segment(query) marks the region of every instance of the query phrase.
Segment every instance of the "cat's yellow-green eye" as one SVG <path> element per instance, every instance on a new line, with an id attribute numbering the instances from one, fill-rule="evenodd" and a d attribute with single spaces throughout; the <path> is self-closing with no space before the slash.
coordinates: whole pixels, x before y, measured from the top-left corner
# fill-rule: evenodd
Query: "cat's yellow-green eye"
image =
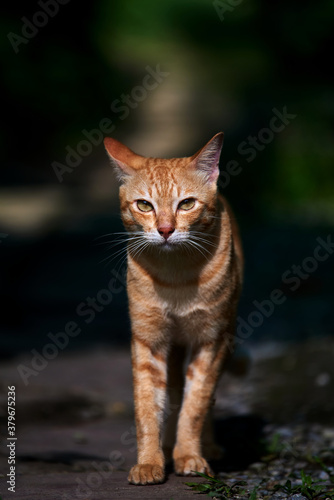
<path id="1" fill-rule="evenodd" d="M 189 198 L 184 200 L 179 203 L 178 208 L 184 210 L 188 210 L 192 209 L 195 205 L 195 199 L 193 198 Z"/>
<path id="2" fill-rule="evenodd" d="M 153 205 L 149 202 L 145 200 L 137 200 L 137 206 L 140 211 L 145 212 L 149 212 L 153 210 Z"/>

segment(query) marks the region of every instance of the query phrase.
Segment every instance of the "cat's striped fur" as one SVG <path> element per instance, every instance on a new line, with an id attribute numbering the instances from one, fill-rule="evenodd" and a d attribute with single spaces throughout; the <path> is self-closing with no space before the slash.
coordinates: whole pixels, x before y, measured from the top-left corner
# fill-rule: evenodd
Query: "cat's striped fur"
<path id="1" fill-rule="evenodd" d="M 235 325 L 236 311 L 242 280 L 242 252 L 236 224 L 226 200 L 217 192 L 218 165 L 224 134 L 219 133 L 203 148 L 191 158 L 159 159 L 138 156 L 115 139 L 105 138 L 105 146 L 120 179 L 120 199 L 122 219 L 129 236 L 127 285 L 132 329 L 132 360 L 138 452 L 138 463 L 129 472 L 129 482 L 136 484 L 161 483 L 164 479 L 165 456 L 172 455 L 176 474 L 189 475 L 194 471 L 211 474 L 207 459 L 209 454 L 217 454 L 209 422 L 205 424 L 206 417 L 213 403 L 213 396 L 218 379 L 231 348 Z M 164 451 L 162 443 L 162 429 L 167 393 L 169 404 L 166 409 L 170 416 L 165 433 Z M 184 369 L 185 357 L 188 363 Z"/>

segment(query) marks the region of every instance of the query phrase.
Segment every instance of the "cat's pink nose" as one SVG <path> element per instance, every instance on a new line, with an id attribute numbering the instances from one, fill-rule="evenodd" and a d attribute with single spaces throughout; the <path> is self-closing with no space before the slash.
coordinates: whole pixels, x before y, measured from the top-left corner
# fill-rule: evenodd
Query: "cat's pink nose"
<path id="1" fill-rule="evenodd" d="M 158 231 L 161 236 L 163 236 L 166 241 L 167 241 L 169 237 L 175 230 L 175 228 L 171 225 L 162 225 L 158 227 Z"/>

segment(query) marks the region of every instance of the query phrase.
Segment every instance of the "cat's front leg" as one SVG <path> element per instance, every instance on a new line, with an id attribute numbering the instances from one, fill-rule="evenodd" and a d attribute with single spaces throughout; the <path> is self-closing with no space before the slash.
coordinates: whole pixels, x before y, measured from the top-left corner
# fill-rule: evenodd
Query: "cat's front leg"
<path id="1" fill-rule="evenodd" d="M 161 435 L 161 431 L 166 390 L 166 381 L 167 377 L 166 358 L 167 356 L 166 349 L 152 349 L 149 343 L 142 340 L 139 337 L 133 336 L 132 345 L 132 355 L 133 375 L 135 408 L 137 435 L 138 457 L 138 463 L 130 471 L 128 478 L 130 483 L 143 485 L 163 482 L 165 477 L 164 468 L 164 455 L 162 450 Z"/>
<path id="2" fill-rule="evenodd" d="M 201 444 L 201 437 L 204 421 L 212 400 L 213 394 L 221 371 L 221 367 L 228 352 L 227 344 L 222 341 L 218 343 L 214 342 L 197 348 L 193 354 L 187 370 L 183 402 L 179 418 L 177 433 L 177 441 L 173 453 L 175 472 L 181 475 L 194 475 L 194 471 L 213 475 L 209 465 L 202 455 Z"/>

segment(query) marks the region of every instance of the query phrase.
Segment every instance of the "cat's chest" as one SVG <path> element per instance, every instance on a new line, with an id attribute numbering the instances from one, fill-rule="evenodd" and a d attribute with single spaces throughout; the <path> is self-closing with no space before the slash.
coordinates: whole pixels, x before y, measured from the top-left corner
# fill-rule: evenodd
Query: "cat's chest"
<path id="1" fill-rule="evenodd" d="M 182 284 L 170 286 L 154 284 L 156 285 L 154 286 L 156 299 L 160 306 L 166 313 L 181 317 L 187 316 L 199 309 L 205 308 L 204 299 L 202 292 L 199 286 L 194 284 L 190 284 L 186 285 Z"/>
<path id="2" fill-rule="evenodd" d="M 209 292 L 205 293 L 203 289 L 199 289 L 195 287 L 181 287 L 171 292 L 161 291 L 159 297 L 161 307 L 164 312 L 174 342 L 186 345 L 195 341 L 200 343 L 214 340 L 218 333 L 225 323 L 226 318 L 223 312 L 222 302 L 210 301 L 210 297 Z"/>
<path id="3" fill-rule="evenodd" d="M 160 309 L 164 316 L 178 318 L 187 318 L 188 322 L 194 318 L 196 324 L 196 319 L 207 316 L 216 305 L 216 297 L 218 293 L 219 299 L 223 298 L 219 292 L 222 284 L 222 278 L 216 274 L 212 279 L 199 280 L 201 279 L 188 280 L 182 279 L 175 281 L 164 281 L 151 278 L 147 279 L 137 280 L 134 286 L 136 289 L 136 298 L 140 297 L 140 301 L 145 304 L 147 308 L 151 307 Z M 128 291 L 131 296 L 131 288 Z"/>
<path id="4" fill-rule="evenodd" d="M 128 294 L 131 301 L 140 302 L 147 308 L 159 309 L 165 317 L 187 318 L 188 323 L 194 318 L 194 327 L 196 324 L 196 320 L 212 313 L 216 308 L 220 308 L 227 299 L 226 292 L 229 288 L 231 267 L 229 260 L 224 258 L 224 254 L 220 253 L 206 265 L 199 269 L 194 266 L 187 265 L 170 268 L 162 266 L 147 267 L 129 258 L 128 265 Z"/>

